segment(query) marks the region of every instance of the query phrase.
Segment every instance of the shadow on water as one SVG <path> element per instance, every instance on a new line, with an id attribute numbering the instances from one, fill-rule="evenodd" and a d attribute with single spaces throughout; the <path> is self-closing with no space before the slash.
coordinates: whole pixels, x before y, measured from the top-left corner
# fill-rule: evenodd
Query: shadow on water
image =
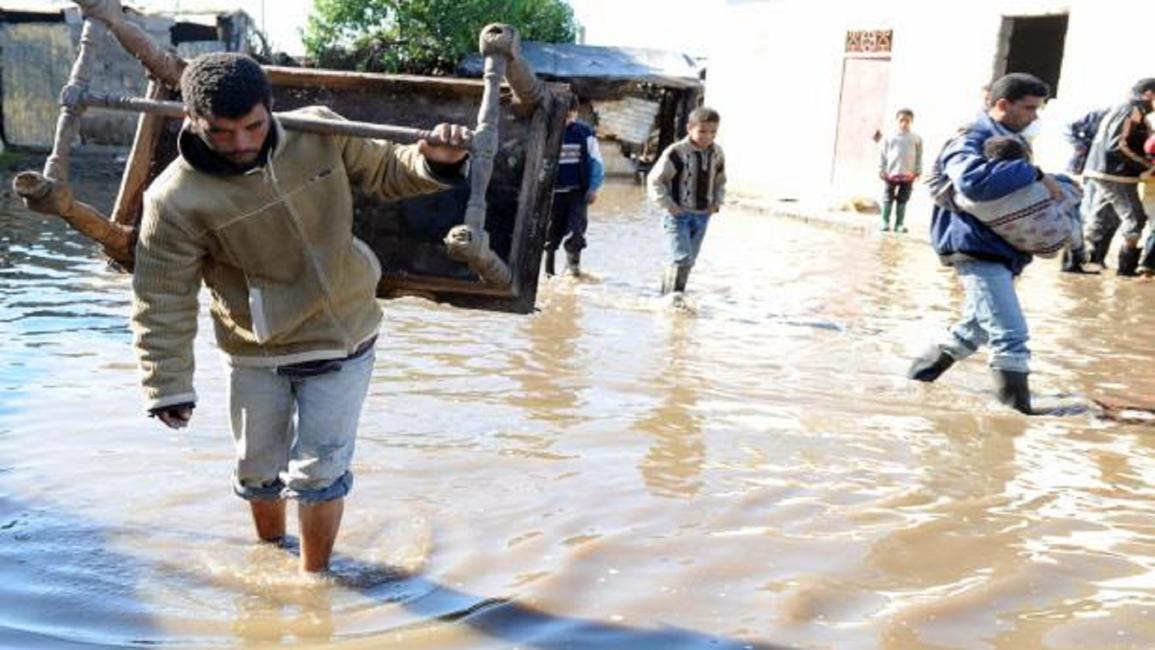
<path id="1" fill-rule="evenodd" d="M 112 550 L 116 537 L 153 537 L 159 545 L 169 536 L 185 547 L 245 546 L 239 538 L 217 539 L 199 532 L 150 529 L 110 530 L 51 508 L 0 497 L 0 612 L 0 647 L 36 649 L 228 644 L 235 638 L 251 644 L 287 640 L 328 643 L 359 638 L 382 641 L 459 625 L 499 642 L 544 650 L 610 648 L 652 650 L 719 648 L 771 650 L 777 646 L 736 640 L 672 626 L 649 629 L 548 613 L 510 598 L 487 597 L 463 592 L 404 569 L 335 555 L 333 574 L 320 579 L 294 573 L 295 550 L 253 544 L 241 574 L 217 567 L 199 572 L 179 557 L 162 560 L 144 559 Z M 202 626 L 193 639 L 173 628 L 166 632 L 152 618 L 159 605 L 142 588 L 183 592 L 185 598 L 212 609 L 224 639 Z M 414 619 L 382 629 L 374 625 L 355 633 L 339 633 L 332 613 L 337 589 L 369 599 L 371 610 L 393 605 Z M 279 626 L 268 617 L 270 603 L 283 615 Z"/>
<path id="2" fill-rule="evenodd" d="M 320 578 L 295 574 L 289 564 L 295 565 L 295 540 L 289 539 L 286 548 L 261 546 L 252 557 L 259 564 L 280 566 L 280 574 L 253 581 L 251 576 L 239 578 L 241 584 L 224 585 L 233 592 L 240 615 L 232 624 L 232 633 L 247 642 L 282 642 L 287 640 L 327 643 L 364 639 L 375 644 L 407 647 L 406 639 L 413 640 L 413 647 L 479 647 L 475 636 L 465 645 L 439 637 L 447 628 L 464 626 L 472 633 L 493 639 L 498 647 L 521 647 L 541 650 L 627 648 L 634 650 L 692 650 L 708 648 L 739 650 L 773 650 L 786 647 L 719 636 L 673 626 L 646 628 L 554 614 L 507 597 L 490 597 L 467 593 L 398 567 L 334 555 L 333 573 Z M 400 622 L 384 628 L 364 629 L 355 633 L 338 633 L 332 612 L 340 590 L 351 592 L 368 599 L 370 608 L 393 607 Z M 204 575 L 194 575 L 186 568 L 174 563 L 163 570 L 186 584 L 206 581 Z M 268 610 L 270 605 L 283 614 L 279 627 L 269 621 Z M 201 591 L 221 588 L 220 582 L 200 585 Z M 243 613 L 247 609 L 254 611 L 254 623 L 250 625 Z M 429 638 L 439 638 L 439 643 L 429 643 Z M 373 620 L 379 620 L 382 612 L 377 611 Z"/>
<path id="3" fill-rule="evenodd" d="M 29 649 L 50 648 L 136 647 L 157 644 L 165 637 L 153 620 L 150 606 L 137 594 L 142 575 L 137 560 L 110 548 L 107 530 L 95 523 L 79 518 L 66 516 L 45 506 L 22 502 L 0 495 L 0 581 L 4 586 L 0 591 L 0 647 Z"/>

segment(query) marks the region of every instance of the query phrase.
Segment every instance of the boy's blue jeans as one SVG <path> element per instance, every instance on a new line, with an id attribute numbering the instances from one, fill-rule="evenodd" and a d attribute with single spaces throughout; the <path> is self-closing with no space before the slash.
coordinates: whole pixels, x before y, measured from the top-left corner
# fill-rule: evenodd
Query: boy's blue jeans
<path id="1" fill-rule="evenodd" d="M 974 353 L 985 343 L 991 346 L 990 368 L 998 370 L 1021 372 L 1029 372 L 1028 328 L 1015 290 L 1011 270 L 997 262 L 971 260 L 955 263 L 955 269 L 963 284 L 966 294 L 966 301 L 962 318 L 950 331 L 949 339 L 944 350 L 958 361 Z"/>
<path id="2" fill-rule="evenodd" d="M 693 266 L 699 254 L 709 223 L 710 214 L 705 212 L 682 211 L 676 217 L 667 213 L 663 218 L 663 229 L 666 234 L 673 264 L 677 266 Z"/>

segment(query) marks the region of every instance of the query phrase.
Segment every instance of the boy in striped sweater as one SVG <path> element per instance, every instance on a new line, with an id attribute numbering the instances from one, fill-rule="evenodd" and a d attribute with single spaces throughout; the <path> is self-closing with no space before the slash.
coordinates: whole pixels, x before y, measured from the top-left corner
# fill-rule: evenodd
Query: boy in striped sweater
<path id="1" fill-rule="evenodd" d="M 662 294 L 683 292 L 691 270 L 698 256 L 711 216 L 719 210 L 724 201 L 726 180 L 724 154 L 715 141 L 720 121 L 719 113 L 712 108 L 700 107 L 691 112 L 688 119 L 687 137 L 669 146 L 661 155 L 647 177 L 648 192 L 651 199 L 665 210 L 663 229 L 666 234 L 672 259 L 663 277 Z"/>

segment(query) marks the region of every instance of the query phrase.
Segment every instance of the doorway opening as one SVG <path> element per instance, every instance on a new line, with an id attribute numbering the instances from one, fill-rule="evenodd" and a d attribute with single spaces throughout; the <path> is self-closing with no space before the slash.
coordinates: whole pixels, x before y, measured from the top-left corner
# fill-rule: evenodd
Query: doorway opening
<path id="1" fill-rule="evenodd" d="M 1013 72 L 1026 72 L 1034 75 L 1047 83 L 1052 91 L 1052 97 L 1058 97 L 1061 70 L 1069 19 L 1067 14 L 1040 16 L 1003 17 L 1001 57 L 997 60 L 994 78 Z"/>

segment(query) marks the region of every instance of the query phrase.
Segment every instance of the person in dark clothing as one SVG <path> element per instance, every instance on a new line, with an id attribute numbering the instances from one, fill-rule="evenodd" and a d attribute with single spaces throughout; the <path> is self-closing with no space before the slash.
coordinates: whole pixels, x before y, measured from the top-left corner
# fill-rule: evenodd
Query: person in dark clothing
<path id="1" fill-rule="evenodd" d="M 928 184 L 935 202 L 931 227 L 931 241 L 943 264 L 954 268 L 968 296 L 962 317 L 941 343 L 934 345 L 913 362 L 907 375 L 916 381 L 933 382 L 957 361 L 975 353 L 984 343 L 991 346 L 990 366 L 999 401 L 1023 413 L 1033 415 L 1028 380 L 1030 354 L 1027 325 L 1014 286 L 1014 279 L 1032 259 L 1032 255 L 1019 251 L 974 216 L 960 209 L 953 199 L 956 193 L 974 202 L 995 201 L 1040 180 L 1055 200 L 1063 200 L 1063 190 L 1054 178 L 1044 174 L 1027 159 L 992 160 L 983 155 L 983 146 L 994 136 L 1009 136 L 1022 141 L 1021 133 L 1037 118 L 1037 112 L 1051 92 L 1046 83 L 1026 73 L 1011 73 L 992 83 L 987 108 L 946 144 L 934 164 Z"/>
<path id="2" fill-rule="evenodd" d="M 1104 116 L 1109 112 L 1109 108 L 1098 108 L 1090 111 L 1067 125 L 1064 136 L 1072 148 L 1072 155 L 1068 162 L 1067 171 L 1073 176 L 1078 176 L 1083 174 L 1090 148 Z M 1060 271 L 1071 273 L 1087 274 L 1096 272 L 1086 270 L 1083 265 L 1087 254 L 1080 234 L 1077 245 L 1073 239 L 1072 245 L 1062 251 Z"/>
<path id="3" fill-rule="evenodd" d="M 1145 119 L 1155 108 L 1155 77 L 1139 80 L 1133 88 L 1131 98 L 1108 111 L 1093 140 L 1084 172 L 1086 190 L 1082 210 L 1085 224 L 1086 260 L 1103 266 L 1112 240 L 1119 227 L 1123 227 L 1123 242 L 1118 254 L 1117 273 L 1121 276 L 1136 276 L 1140 262 L 1147 269 L 1155 270 L 1155 236 L 1148 239 L 1145 255 L 1138 246 L 1147 217 L 1138 192 L 1140 176 L 1155 169 L 1151 161 L 1143 155 L 1143 145 L 1151 133 Z"/>
<path id="4" fill-rule="evenodd" d="M 1072 146 L 1072 155 L 1068 162 L 1067 171 L 1072 175 L 1079 175 L 1083 174 L 1090 148 L 1103 118 L 1110 110 L 1109 108 L 1100 108 L 1089 111 L 1078 119 L 1068 124 L 1064 134 L 1065 139 Z"/>
<path id="5" fill-rule="evenodd" d="M 545 273 L 551 276 L 556 274 L 555 259 L 557 248 L 564 246 L 567 258 L 567 269 L 571 276 L 579 276 L 581 251 L 587 246 L 585 235 L 588 225 L 588 206 L 594 203 L 604 179 L 604 168 L 595 132 L 588 126 L 578 120 L 580 100 L 576 95 L 572 95 L 557 169 L 550 220 L 545 247 Z"/>

